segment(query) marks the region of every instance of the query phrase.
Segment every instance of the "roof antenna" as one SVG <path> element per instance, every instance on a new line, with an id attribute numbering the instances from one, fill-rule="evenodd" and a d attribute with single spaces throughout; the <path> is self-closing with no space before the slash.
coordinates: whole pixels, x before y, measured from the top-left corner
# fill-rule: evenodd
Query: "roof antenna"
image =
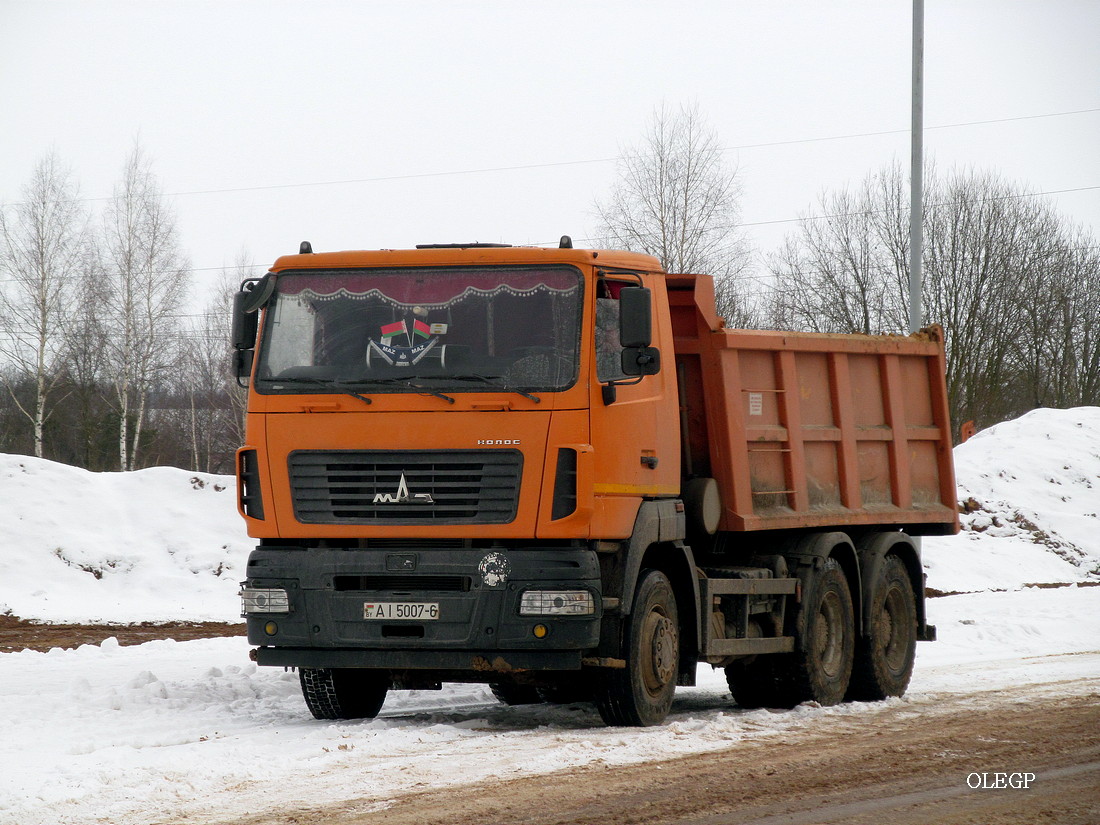
<path id="1" fill-rule="evenodd" d="M 302 241 L 300 245 L 299 254 L 312 254 L 313 250 L 310 241 Z"/>
<path id="2" fill-rule="evenodd" d="M 568 235 L 562 235 L 559 242 L 559 248 L 564 249 L 573 249 L 573 243 L 571 237 Z"/>

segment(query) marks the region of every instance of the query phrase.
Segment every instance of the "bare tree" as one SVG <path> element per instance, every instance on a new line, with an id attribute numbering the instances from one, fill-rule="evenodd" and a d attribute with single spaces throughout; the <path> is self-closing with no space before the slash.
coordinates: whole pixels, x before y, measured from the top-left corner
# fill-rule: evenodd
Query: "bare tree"
<path id="1" fill-rule="evenodd" d="M 736 170 L 727 168 L 717 134 L 708 127 L 697 106 L 681 107 L 675 112 L 664 106 L 656 110 L 641 144 L 622 151 L 618 166 L 619 179 L 607 201 L 596 203 L 600 234 L 605 245 L 655 255 L 669 273 L 706 273 L 715 275 L 724 312 L 741 315 L 743 305 L 738 301 L 733 280 L 748 270 L 750 255 L 747 241 L 737 229 L 740 190 Z"/>
<path id="2" fill-rule="evenodd" d="M 1093 235 L 1079 229 L 1071 240 L 1072 259 L 1068 279 L 1072 285 L 1070 301 L 1072 308 L 1065 324 L 1074 330 L 1072 349 L 1069 356 L 1073 390 L 1069 400 L 1060 405 L 1068 406 L 1072 403 L 1095 406 L 1100 404 L 1100 296 L 1100 250 Z"/>
<path id="3" fill-rule="evenodd" d="M 97 246 L 93 243 L 77 288 L 78 300 L 77 309 L 70 322 L 66 345 L 66 357 L 68 385 L 66 434 L 71 444 L 66 459 L 86 468 L 101 471 L 114 467 L 111 457 L 116 451 L 109 449 L 106 424 L 113 419 L 110 413 L 113 390 L 103 382 L 109 381 L 109 354 L 107 326 L 107 310 L 109 299 L 104 267 Z"/>
<path id="4" fill-rule="evenodd" d="M 103 251 L 108 298 L 105 316 L 109 348 L 109 370 L 119 413 L 119 463 L 122 470 L 136 469 L 149 396 L 155 380 L 175 363 L 176 316 L 187 289 L 186 262 L 179 248 L 174 215 L 167 205 L 141 145 L 135 143 L 105 214 L 103 226 Z"/>
<path id="5" fill-rule="evenodd" d="M 953 420 L 987 424 L 1020 414 L 1036 406 L 1094 403 L 1095 371 L 1100 361 L 1097 351 L 1100 266 L 1090 237 L 1071 231 L 1048 203 L 988 172 L 956 171 L 941 177 L 931 170 L 925 184 L 924 319 L 942 324 L 948 335 L 948 388 Z M 898 164 L 869 176 L 855 195 L 846 190 L 820 199 L 820 214 L 809 215 L 768 263 L 777 282 L 772 313 L 784 325 L 827 332 L 902 333 L 906 329 L 908 292 L 908 210 L 905 179 Z"/>
<path id="6" fill-rule="evenodd" d="M 185 429 L 189 431 L 193 469 L 211 472 L 232 472 L 234 449 L 244 442 L 244 414 L 248 393 L 238 385 L 232 372 L 231 321 L 232 302 L 242 280 L 251 276 L 253 268 L 246 252 L 242 249 L 233 268 L 223 270 L 202 313 L 185 331 L 188 345 L 182 359 L 180 376 L 181 394 L 186 399 L 187 419 Z"/>
<path id="7" fill-rule="evenodd" d="M 78 200 L 78 188 L 69 169 L 64 167 L 55 152 L 40 159 L 29 182 L 22 190 L 23 200 L 8 212 L 0 208 L 0 274 L 5 282 L 0 293 L 0 351 L 16 367 L 15 375 L 28 378 L 34 386 L 33 402 L 24 403 L 6 381 L 14 402 L 33 427 L 34 455 L 43 457 L 45 424 L 51 413 L 50 399 L 65 371 L 66 334 L 79 297 L 79 277 L 87 255 L 86 234 L 87 214 Z"/>
<path id="8" fill-rule="evenodd" d="M 781 248 L 767 258 L 778 283 L 772 308 L 773 324 L 781 328 L 796 328 L 822 332 L 875 333 L 903 331 L 907 323 L 908 235 L 897 230 L 908 223 L 908 211 L 905 201 L 906 182 L 899 165 L 895 164 L 867 177 L 856 192 L 848 189 L 820 195 L 817 214 L 805 215 L 796 235 L 788 236 Z"/>

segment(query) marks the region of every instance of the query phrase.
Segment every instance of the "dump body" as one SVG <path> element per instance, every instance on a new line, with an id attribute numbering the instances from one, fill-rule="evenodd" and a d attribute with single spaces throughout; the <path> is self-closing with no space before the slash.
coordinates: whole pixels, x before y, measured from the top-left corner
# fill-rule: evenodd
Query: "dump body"
<path id="1" fill-rule="evenodd" d="M 723 503 L 719 530 L 742 531 L 836 527 L 894 526 L 916 534 L 954 533 L 957 523 L 942 331 L 934 327 L 910 337 L 815 334 L 796 332 L 727 330 L 715 314 L 712 282 L 708 277 L 668 276 L 674 327 L 676 362 L 681 392 L 684 475 L 714 477 Z"/>

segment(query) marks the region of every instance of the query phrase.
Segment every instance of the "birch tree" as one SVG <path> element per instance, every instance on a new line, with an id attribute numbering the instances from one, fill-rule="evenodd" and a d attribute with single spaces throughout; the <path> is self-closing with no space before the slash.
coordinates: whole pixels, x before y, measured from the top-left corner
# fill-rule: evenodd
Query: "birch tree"
<path id="1" fill-rule="evenodd" d="M 747 241 L 737 229 L 740 193 L 737 171 L 726 166 L 718 134 L 709 128 L 697 106 L 680 107 L 676 112 L 663 105 L 654 115 L 641 144 L 623 150 L 618 163 L 618 179 L 607 201 L 597 203 L 598 231 L 607 246 L 655 255 L 669 273 L 704 273 L 714 275 L 720 295 L 720 311 L 733 316 L 733 325 L 746 326 L 745 304 L 737 299 L 734 279 L 747 271 L 751 257 Z"/>
<path id="2" fill-rule="evenodd" d="M 233 268 L 223 270 L 218 281 L 214 286 L 204 311 L 186 330 L 187 347 L 182 359 L 180 381 L 187 406 L 186 428 L 189 433 L 192 468 L 208 472 L 232 472 L 235 448 L 244 442 L 244 416 L 248 393 L 239 386 L 232 371 L 231 319 L 233 299 L 242 280 L 251 276 L 253 269 L 246 253 L 241 251 Z"/>
<path id="3" fill-rule="evenodd" d="M 119 417 L 119 465 L 122 470 L 136 469 L 149 398 L 154 382 L 175 363 L 176 317 L 187 290 L 185 257 L 180 251 L 174 213 L 167 205 L 149 160 L 140 145 L 136 143 L 124 166 L 122 176 L 105 211 L 103 226 L 103 257 L 108 295 L 104 321 L 108 332 L 108 365 Z"/>
<path id="4" fill-rule="evenodd" d="M 848 188 L 820 195 L 816 212 L 805 216 L 797 232 L 787 237 L 779 250 L 769 256 L 769 263 L 778 283 L 771 311 L 773 326 L 821 332 L 872 333 L 894 332 L 905 329 L 908 322 L 908 185 L 899 165 L 895 164 L 869 176 L 854 190 Z"/>
<path id="5" fill-rule="evenodd" d="M 78 303 L 80 275 L 87 257 L 87 214 L 78 199 L 78 187 L 70 171 L 53 152 L 40 159 L 28 184 L 22 190 L 22 201 L 7 209 L 0 209 L 0 298 L 0 351 L 15 368 L 5 382 L 14 402 L 33 427 L 34 454 L 42 458 L 45 453 L 45 425 L 52 411 L 53 394 L 65 372 L 66 330 Z M 12 379 L 28 381 L 33 385 L 33 399 L 22 401 L 11 383 Z"/>

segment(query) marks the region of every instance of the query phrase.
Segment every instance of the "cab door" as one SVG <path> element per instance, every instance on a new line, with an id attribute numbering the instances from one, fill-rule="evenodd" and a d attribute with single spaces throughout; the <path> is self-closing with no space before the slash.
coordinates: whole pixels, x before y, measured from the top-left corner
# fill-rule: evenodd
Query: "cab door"
<path id="1" fill-rule="evenodd" d="M 680 467 L 679 423 L 670 319 L 663 279 L 659 275 L 603 274 L 596 280 L 593 347 L 591 391 L 591 436 L 595 454 L 594 491 L 596 498 L 594 537 L 622 538 L 629 537 L 640 500 L 679 495 Z M 620 325 L 623 289 L 645 285 L 650 291 L 652 344 L 659 352 L 663 363 L 656 375 L 630 376 L 623 373 Z"/>

